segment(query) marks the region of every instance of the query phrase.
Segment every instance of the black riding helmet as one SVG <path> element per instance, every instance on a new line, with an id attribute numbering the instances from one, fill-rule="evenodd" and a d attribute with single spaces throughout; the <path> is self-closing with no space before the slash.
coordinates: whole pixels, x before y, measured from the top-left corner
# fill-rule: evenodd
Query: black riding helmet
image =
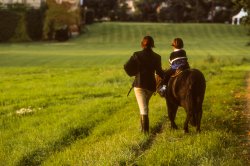
<path id="1" fill-rule="evenodd" d="M 174 48 L 180 49 L 184 47 L 183 40 L 180 38 L 175 38 L 172 43 L 171 46 L 176 47 Z"/>
<path id="2" fill-rule="evenodd" d="M 150 36 L 145 36 L 142 41 L 141 44 L 143 48 L 150 48 L 155 47 L 153 38 Z"/>

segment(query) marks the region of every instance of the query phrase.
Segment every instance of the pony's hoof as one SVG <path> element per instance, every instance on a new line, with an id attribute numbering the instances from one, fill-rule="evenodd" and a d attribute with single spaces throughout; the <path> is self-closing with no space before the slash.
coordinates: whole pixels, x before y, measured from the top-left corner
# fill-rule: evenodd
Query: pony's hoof
<path id="1" fill-rule="evenodd" d="M 170 129 L 176 130 L 179 128 L 175 125 L 174 125 L 170 127 L 172 128 Z"/>

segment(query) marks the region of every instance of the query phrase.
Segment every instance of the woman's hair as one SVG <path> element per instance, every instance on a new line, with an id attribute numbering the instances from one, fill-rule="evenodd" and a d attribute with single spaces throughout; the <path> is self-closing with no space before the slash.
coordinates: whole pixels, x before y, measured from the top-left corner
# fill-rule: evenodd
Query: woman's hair
<path id="1" fill-rule="evenodd" d="M 175 38 L 172 43 L 171 46 L 172 46 L 179 49 L 183 48 L 184 46 L 183 40 L 180 38 Z"/>
<path id="2" fill-rule="evenodd" d="M 153 38 L 150 36 L 145 36 L 142 41 L 141 44 L 142 47 L 145 48 L 150 48 L 155 47 Z"/>

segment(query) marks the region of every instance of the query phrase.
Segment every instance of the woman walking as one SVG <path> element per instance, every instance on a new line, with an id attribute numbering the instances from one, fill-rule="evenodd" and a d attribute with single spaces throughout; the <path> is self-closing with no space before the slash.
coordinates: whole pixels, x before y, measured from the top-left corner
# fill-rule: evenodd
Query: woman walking
<path id="1" fill-rule="evenodd" d="M 131 56 L 129 60 L 124 66 L 125 71 L 131 76 L 135 76 L 135 79 L 133 83 L 134 90 L 137 101 L 140 111 L 141 130 L 144 134 L 149 132 L 149 119 L 148 115 L 149 111 L 149 101 L 152 95 L 156 90 L 156 87 L 155 74 L 159 75 L 163 80 L 164 72 L 162 69 L 161 60 L 161 56 L 156 53 L 151 48 L 155 47 L 153 38 L 150 36 L 145 36 L 141 42 L 141 44 L 142 50 L 136 52 Z"/>

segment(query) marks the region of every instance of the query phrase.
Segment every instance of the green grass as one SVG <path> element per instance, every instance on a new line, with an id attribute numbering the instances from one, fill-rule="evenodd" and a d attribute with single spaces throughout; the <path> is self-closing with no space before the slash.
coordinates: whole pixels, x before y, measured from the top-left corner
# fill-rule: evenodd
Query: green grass
<path id="1" fill-rule="evenodd" d="M 247 149 L 240 148 L 241 141 L 238 136 L 240 132 L 238 119 L 244 109 L 245 104 L 244 97 L 246 93 L 245 75 L 250 69 L 250 47 L 245 46 L 249 39 L 246 35 L 245 27 L 222 24 L 162 24 L 140 23 L 101 23 L 88 26 L 88 32 L 79 37 L 64 43 L 46 42 L 0 44 L 0 164 L 6 165 L 134 165 L 245 165 L 247 160 L 239 154 L 244 154 Z M 155 51 L 161 55 L 164 68 L 168 67 L 167 59 L 171 51 L 170 42 L 175 37 L 182 37 L 185 43 L 185 47 L 192 67 L 199 68 L 205 75 L 207 82 L 207 89 L 203 107 L 202 132 L 197 134 L 194 128 L 190 126 L 190 134 L 184 134 L 182 129 L 185 116 L 184 110 L 180 109 L 177 115 L 176 122 L 180 129 L 176 131 L 170 130 L 165 101 L 158 96 L 153 96 L 150 102 L 150 136 L 145 136 L 139 132 L 139 112 L 133 91 L 130 96 L 126 97 L 132 81 L 123 70 L 123 65 L 134 51 L 140 50 L 140 41 L 144 35 L 153 35 L 156 45 Z M 29 109 L 33 111 L 25 114 L 15 113 L 23 108 Z"/>

